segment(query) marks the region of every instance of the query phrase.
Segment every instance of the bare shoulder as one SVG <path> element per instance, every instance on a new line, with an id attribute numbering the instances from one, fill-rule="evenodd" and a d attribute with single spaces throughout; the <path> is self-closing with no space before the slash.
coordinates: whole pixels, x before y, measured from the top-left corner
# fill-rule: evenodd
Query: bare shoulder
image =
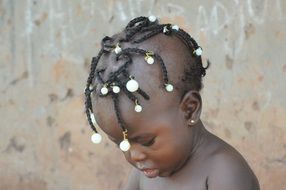
<path id="1" fill-rule="evenodd" d="M 211 190 L 230 190 L 228 189 L 237 190 L 258 190 L 260 189 L 258 181 L 255 175 L 251 169 L 246 161 L 238 151 L 228 144 L 220 139 L 219 145 L 217 149 L 211 154 L 210 159 L 211 166 L 207 181 L 208 189 Z"/>
<path id="2" fill-rule="evenodd" d="M 123 190 L 139 190 L 140 188 L 140 175 L 139 171 L 134 168 L 133 168 L 130 175 L 126 186 Z"/>

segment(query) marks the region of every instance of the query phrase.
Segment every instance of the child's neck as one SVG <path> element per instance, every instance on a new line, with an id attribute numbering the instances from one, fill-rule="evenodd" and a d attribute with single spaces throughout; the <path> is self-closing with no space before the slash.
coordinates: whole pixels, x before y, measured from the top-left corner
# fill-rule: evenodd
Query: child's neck
<path id="1" fill-rule="evenodd" d="M 202 151 L 203 147 L 207 142 L 209 138 L 210 133 L 208 132 L 201 121 L 200 119 L 198 122 L 198 123 L 191 127 L 192 143 L 192 145 L 190 153 L 190 159 L 192 159 L 198 156 L 199 156 L 200 152 Z"/>
<path id="2" fill-rule="evenodd" d="M 174 174 L 178 173 L 187 165 L 193 161 L 191 160 L 193 160 L 201 156 L 201 155 L 204 151 L 204 148 L 207 143 L 210 134 L 205 128 L 200 119 L 199 122 L 195 125 L 190 128 L 190 135 L 192 139 L 192 145 L 190 148 L 190 152 L 189 156 L 183 164 L 176 169 L 171 176 Z"/>

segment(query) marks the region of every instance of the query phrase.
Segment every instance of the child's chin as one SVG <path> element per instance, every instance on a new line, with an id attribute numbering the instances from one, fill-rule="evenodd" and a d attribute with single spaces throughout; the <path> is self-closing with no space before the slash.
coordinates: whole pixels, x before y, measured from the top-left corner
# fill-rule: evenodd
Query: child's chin
<path id="1" fill-rule="evenodd" d="M 167 171 L 163 172 L 160 172 L 158 176 L 161 177 L 170 177 L 172 174 L 172 172 L 168 172 Z"/>

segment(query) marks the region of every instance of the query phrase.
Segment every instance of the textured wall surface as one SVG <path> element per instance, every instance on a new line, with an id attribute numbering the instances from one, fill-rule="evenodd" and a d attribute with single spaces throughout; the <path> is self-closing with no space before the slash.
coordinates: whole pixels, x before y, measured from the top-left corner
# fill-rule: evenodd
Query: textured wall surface
<path id="1" fill-rule="evenodd" d="M 155 14 L 163 22 L 173 22 L 190 32 L 205 50 L 204 57 L 212 60 L 212 67 L 208 70 L 204 81 L 205 87 L 202 93 L 204 105 L 202 119 L 208 129 L 228 142 L 241 152 L 258 176 L 262 189 L 286 189 L 286 89 L 285 85 L 286 69 L 286 0 L 207 0 L 203 1 L 197 0 L 133 0 L 81 0 L 0 0 L 0 148 L 0 190 L 54 190 L 58 189 L 71 190 L 118 189 L 125 183 L 130 167 L 125 161 L 121 152 L 105 138 L 101 145 L 95 146 L 90 141 L 91 131 L 84 116 L 83 93 L 91 58 L 99 51 L 99 42 L 104 35 L 111 35 L 120 30 L 134 16 Z"/>

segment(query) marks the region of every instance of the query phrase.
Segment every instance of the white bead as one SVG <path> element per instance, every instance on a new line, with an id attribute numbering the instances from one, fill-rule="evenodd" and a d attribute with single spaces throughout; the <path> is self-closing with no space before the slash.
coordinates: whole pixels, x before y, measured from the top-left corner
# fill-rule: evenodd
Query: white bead
<path id="1" fill-rule="evenodd" d="M 165 88 L 168 92 L 172 92 L 173 90 L 173 85 L 169 84 L 167 84 Z"/>
<path id="2" fill-rule="evenodd" d="M 141 112 L 142 110 L 142 106 L 138 104 L 135 106 L 135 111 L 137 112 Z"/>
<path id="3" fill-rule="evenodd" d="M 153 64 L 154 62 L 154 58 L 150 56 L 148 57 L 146 57 L 146 62 L 149 64 Z"/>
<path id="4" fill-rule="evenodd" d="M 163 31 L 163 33 L 167 33 L 169 31 L 167 27 L 168 26 L 164 26 Z"/>
<path id="5" fill-rule="evenodd" d="M 119 146 L 121 150 L 125 152 L 129 150 L 130 148 L 130 144 L 128 140 L 126 139 L 124 139 L 120 144 Z"/>
<path id="6" fill-rule="evenodd" d="M 114 93 L 119 93 L 120 92 L 120 88 L 117 86 L 113 86 L 112 89 Z"/>
<path id="7" fill-rule="evenodd" d="M 108 93 L 108 88 L 104 86 L 104 87 L 101 88 L 101 92 L 104 96 L 105 95 Z"/>
<path id="8" fill-rule="evenodd" d="M 153 15 L 152 15 L 148 17 L 149 21 L 151 22 L 155 22 L 157 18 Z"/>
<path id="9" fill-rule="evenodd" d="M 96 133 L 94 133 L 91 137 L 91 141 L 96 144 L 99 144 L 101 142 L 102 138 L 102 136 L 100 134 Z"/>
<path id="10" fill-rule="evenodd" d="M 202 51 L 203 52 L 201 47 L 199 47 L 199 48 L 195 50 L 195 54 L 198 56 L 201 56 L 202 55 Z"/>
<path id="11" fill-rule="evenodd" d="M 126 87 L 128 91 L 133 92 L 137 91 L 139 87 L 139 85 L 137 81 L 133 79 L 130 80 L 126 83 Z"/>
<path id="12" fill-rule="evenodd" d="M 94 114 L 92 113 L 90 113 L 90 117 L 93 124 L 96 125 L 97 125 Z"/>
<path id="13" fill-rule="evenodd" d="M 114 50 L 116 54 L 118 54 L 122 51 L 121 47 L 117 46 L 116 47 Z"/>
<path id="14" fill-rule="evenodd" d="M 177 25 L 172 25 L 172 29 L 175 30 L 179 31 L 179 26 Z"/>

